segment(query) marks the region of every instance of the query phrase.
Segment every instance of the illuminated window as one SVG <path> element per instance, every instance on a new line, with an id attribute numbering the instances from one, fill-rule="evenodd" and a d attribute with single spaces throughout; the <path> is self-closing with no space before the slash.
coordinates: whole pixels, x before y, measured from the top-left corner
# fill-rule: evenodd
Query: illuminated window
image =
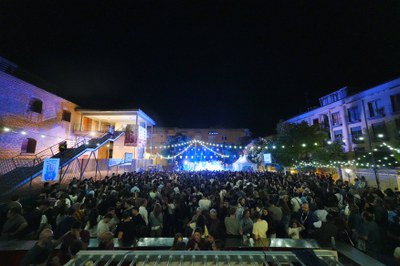
<path id="1" fill-rule="evenodd" d="M 352 127 L 354 128 L 350 128 L 352 139 L 353 143 L 363 143 L 363 140 L 359 138 L 362 137 L 362 131 L 361 127 Z"/>
<path id="2" fill-rule="evenodd" d="M 348 112 L 348 120 L 351 124 L 353 122 L 357 122 L 361 121 L 360 115 L 359 111 L 358 106 L 354 106 L 352 107 L 347 110 Z"/>
<path id="3" fill-rule="evenodd" d="M 381 99 L 379 99 L 369 102 L 368 103 L 369 116 L 372 117 L 380 117 L 384 116 L 384 108 L 382 104 Z"/>
<path id="4" fill-rule="evenodd" d="M 336 112 L 332 114 L 332 122 L 333 126 L 337 126 L 342 125 L 341 121 L 340 112 Z"/>
<path id="5" fill-rule="evenodd" d="M 342 130 L 335 130 L 334 133 L 334 137 L 335 141 L 340 142 L 342 142 L 343 136 Z"/>
<path id="6" fill-rule="evenodd" d="M 32 100 L 31 98 L 29 109 L 32 113 L 33 112 L 41 114 L 42 113 L 42 109 L 43 103 L 41 100 L 34 98 Z"/>
<path id="7" fill-rule="evenodd" d="M 65 121 L 70 122 L 71 120 L 71 112 L 67 111 L 68 110 L 63 110 L 62 116 L 62 120 Z"/>

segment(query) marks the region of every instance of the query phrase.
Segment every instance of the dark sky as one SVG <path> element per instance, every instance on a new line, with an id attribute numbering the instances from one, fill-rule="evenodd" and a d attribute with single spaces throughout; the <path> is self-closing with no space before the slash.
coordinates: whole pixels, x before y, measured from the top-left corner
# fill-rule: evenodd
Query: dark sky
<path id="1" fill-rule="evenodd" d="M 287 119 L 307 109 L 305 92 L 309 99 L 309 106 L 316 105 L 319 97 L 345 86 L 353 86 L 363 89 L 400 76 L 400 1 L 249 1 L 214 0 L 184 1 L 155 1 L 151 0 L 135 1 L 0 1 L 0 55 L 56 85 L 59 89 L 52 91 L 86 108 L 140 108 L 150 115 L 160 126 L 201 127 L 248 127 L 257 135 L 272 134 L 279 119 Z"/>

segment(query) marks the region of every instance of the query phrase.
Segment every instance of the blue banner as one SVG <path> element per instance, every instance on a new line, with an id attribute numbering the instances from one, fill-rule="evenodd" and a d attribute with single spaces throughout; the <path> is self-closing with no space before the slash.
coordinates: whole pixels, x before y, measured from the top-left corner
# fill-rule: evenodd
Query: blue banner
<path id="1" fill-rule="evenodd" d="M 50 159 L 45 159 L 43 167 L 42 178 L 42 182 L 57 181 L 58 179 L 59 168 L 60 160 L 59 158 L 48 158 Z"/>
<path id="2" fill-rule="evenodd" d="M 131 153 L 127 153 L 126 151 L 125 156 L 125 158 L 124 162 L 127 163 L 131 163 L 133 159 L 133 154 Z"/>

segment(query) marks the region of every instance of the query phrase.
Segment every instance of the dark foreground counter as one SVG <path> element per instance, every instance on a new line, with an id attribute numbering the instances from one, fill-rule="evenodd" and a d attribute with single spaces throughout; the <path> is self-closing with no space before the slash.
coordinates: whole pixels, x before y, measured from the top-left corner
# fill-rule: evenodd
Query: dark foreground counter
<path id="1" fill-rule="evenodd" d="M 107 265 L 129 265 L 135 257 L 141 263 L 136 265 L 169 265 L 185 265 L 190 262 L 196 262 L 195 265 L 206 260 L 210 263 L 200 265 L 218 265 L 215 260 L 218 256 L 222 256 L 225 262 L 230 261 L 234 261 L 238 262 L 242 259 L 243 265 L 264 265 L 260 262 L 262 257 L 269 258 L 265 261 L 273 262 L 277 265 L 284 264 L 284 261 L 294 264 L 298 262 L 302 265 L 316 265 L 316 256 L 331 264 L 328 265 L 343 265 L 339 263 L 341 257 L 346 259 L 346 265 L 383 265 L 374 259 L 347 244 L 337 242 L 337 250 L 333 250 L 326 246 L 321 247 L 318 242 L 312 239 L 303 239 L 299 240 L 285 239 L 270 239 L 253 243 L 249 241 L 245 241 L 241 238 L 229 238 L 225 239 L 225 251 L 212 251 L 208 252 L 204 251 L 170 251 L 173 243 L 173 238 L 141 238 L 133 245 L 129 247 L 123 247 L 115 237 L 114 242 L 114 250 L 98 250 L 98 239 L 91 239 L 87 251 L 81 251 L 79 255 L 83 258 L 101 262 L 111 262 Z M 18 265 L 25 253 L 35 245 L 36 241 L 0 241 L 0 253 L 1 261 L 0 265 Z M 124 258 L 130 263 L 115 263 L 115 261 Z M 307 264 L 302 260 L 310 260 L 314 264 Z M 219 260 L 219 265 L 229 265 Z M 56 247 L 55 254 L 59 251 Z M 184 242 L 189 241 L 185 237 Z M 242 265 L 233 263 L 232 265 Z M 173 254 L 172 258 L 169 254 Z"/>

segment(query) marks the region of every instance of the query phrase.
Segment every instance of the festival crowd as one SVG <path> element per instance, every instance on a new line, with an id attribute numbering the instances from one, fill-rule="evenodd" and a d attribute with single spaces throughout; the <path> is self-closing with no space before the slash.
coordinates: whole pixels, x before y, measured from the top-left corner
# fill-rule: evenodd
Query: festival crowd
<path id="1" fill-rule="evenodd" d="M 101 180 L 88 179 L 80 180 L 74 179 L 65 187 L 45 183 L 41 193 L 34 198 L 21 204 L 18 196 L 13 196 L 2 218 L 2 239 L 39 240 L 25 256 L 21 265 L 27 265 L 44 263 L 63 264 L 74 258 L 77 252 L 88 247 L 90 238 L 98 238 L 98 249 L 114 250 L 114 238 L 118 238 L 120 247 L 131 247 L 141 237 L 174 237 L 174 243 L 171 249 L 184 250 L 222 250 L 227 238 L 235 238 L 252 243 L 273 238 L 316 239 L 321 245 L 338 241 L 345 242 L 378 259 L 400 263 L 400 194 L 388 188 L 383 192 L 368 185 L 364 177 L 357 178 L 354 184 L 341 180 L 335 180 L 330 176 L 307 173 L 298 174 L 263 172 L 202 171 L 198 172 L 146 172 L 114 174 Z M 59 255 L 49 258 L 57 244 L 61 244 Z M 188 238 L 187 243 L 182 240 Z"/>

